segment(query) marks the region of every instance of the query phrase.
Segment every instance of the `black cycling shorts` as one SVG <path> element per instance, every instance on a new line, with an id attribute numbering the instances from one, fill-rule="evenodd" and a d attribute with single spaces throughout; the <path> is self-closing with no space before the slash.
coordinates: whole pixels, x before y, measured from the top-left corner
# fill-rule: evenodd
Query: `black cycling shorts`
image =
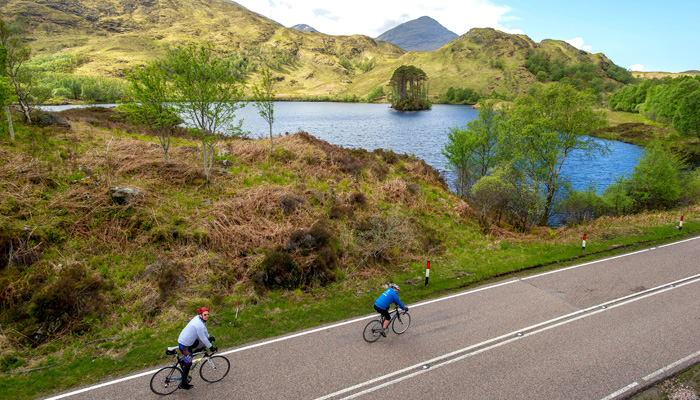
<path id="1" fill-rule="evenodd" d="M 374 304 L 374 309 L 383 316 L 386 320 L 390 320 L 391 318 L 390 314 L 389 314 L 388 310 L 379 308 L 375 305 Z"/>

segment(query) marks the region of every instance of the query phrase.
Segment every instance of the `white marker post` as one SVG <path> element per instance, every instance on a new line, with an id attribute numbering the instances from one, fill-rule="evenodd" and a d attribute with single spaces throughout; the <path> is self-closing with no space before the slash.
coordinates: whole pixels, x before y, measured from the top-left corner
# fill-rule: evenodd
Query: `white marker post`
<path id="1" fill-rule="evenodd" d="M 426 273 L 425 278 L 425 286 L 429 285 L 428 284 L 429 276 L 430 267 L 430 263 L 431 262 L 427 261 Z"/>
<path id="2" fill-rule="evenodd" d="M 683 222 L 683 216 L 681 216 L 680 223 L 679 227 L 678 228 L 680 232 L 682 230 Z"/>
<path id="3" fill-rule="evenodd" d="M 585 253 L 586 239 L 586 234 L 583 235 L 582 249 L 582 253 Z"/>

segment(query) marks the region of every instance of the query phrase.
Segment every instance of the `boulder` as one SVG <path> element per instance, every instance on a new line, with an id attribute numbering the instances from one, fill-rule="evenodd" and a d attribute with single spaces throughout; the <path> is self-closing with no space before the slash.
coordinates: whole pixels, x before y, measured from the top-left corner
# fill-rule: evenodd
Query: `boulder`
<path id="1" fill-rule="evenodd" d="M 123 205 L 129 204 L 133 202 L 137 199 L 143 196 L 142 192 L 136 189 L 125 187 L 110 187 L 109 190 L 109 194 L 112 199 L 116 204 Z"/>
<path id="2" fill-rule="evenodd" d="M 70 124 L 66 120 L 59 116 L 51 112 L 43 112 L 36 120 L 38 125 L 43 127 L 56 125 L 54 126 L 66 127 L 70 128 Z"/>

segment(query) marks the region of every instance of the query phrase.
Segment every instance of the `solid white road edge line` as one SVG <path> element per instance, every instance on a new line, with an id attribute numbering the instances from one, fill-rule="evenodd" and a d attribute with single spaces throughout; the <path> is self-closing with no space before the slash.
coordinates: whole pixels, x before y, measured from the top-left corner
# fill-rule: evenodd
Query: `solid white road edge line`
<path id="1" fill-rule="evenodd" d="M 497 284 L 475 289 L 428 301 L 411 305 L 412 308 L 450 299 L 514 283 L 523 280 L 532 279 L 538 277 L 598 263 L 608 261 L 649 251 L 649 249 L 638 251 L 613 257 L 594 261 L 557 270 L 535 275 L 517 280 L 512 280 Z M 316 329 L 274 339 L 236 349 L 221 353 L 221 355 L 225 355 L 252 349 L 258 347 L 322 331 L 373 318 L 375 314 L 370 315 Z M 45 400 L 57 400 L 96 389 L 152 374 L 161 368 L 153 370 L 88 387 L 49 398 Z M 668 244 L 658 247 L 665 247 L 690 241 L 700 239 L 700 235 L 698 237 L 686 239 L 681 241 Z"/>
<path id="2" fill-rule="evenodd" d="M 643 380 L 648 381 L 686 362 L 696 357 L 700 356 L 700 351 L 692 354 L 671 364 L 652 373 L 644 377 Z"/>
<path id="3" fill-rule="evenodd" d="M 640 385 L 636 382 L 633 382 L 633 383 L 601 399 L 602 400 L 609 400 L 613 399 L 622 394 Z"/>
<path id="4" fill-rule="evenodd" d="M 625 305 L 680 287 L 690 284 L 700 282 L 700 274 L 684 279 L 687 282 L 672 285 L 666 284 L 655 287 L 654 292 L 628 299 L 630 295 L 619 298 L 626 300 L 602 309 L 602 306 L 616 301 L 607 302 L 575 313 L 567 314 L 570 316 L 595 309 L 595 311 L 584 314 L 519 336 L 512 337 L 516 333 L 531 330 L 532 328 L 548 323 L 545 322 L 500 336 L 499 338 L 511 337 L 510 339 L 446 361 L 438 364 L 433 364 L 434 361 L 438 361 L 449 357 L 495 341 L 497 338 L 464 348 L 430 360 L 421 362 L 412 366 L 353 386 L 318 398 L 315 400 L 326 400 L 385 379 L 389 378 L 401 373 L 418 368 L 423 365 L 430 364 L 432 368 L 425 370 L 421 370 L 364 390 L 342 399 L 349 400 L 416 376 L 432 371 L 436 369 L 464 359 L 524 338 L 538 334 L 563 325 Z M 560 317 L 547 322 L 552 322 L 564 318 Z"/>
<path id="5" fill-rule="evenodd" d="M 643 378 L 644 381 L 648 381 L 670 370 L 695 358 L 700 356 L 700 351 L 698 351 L 665 367 L 658 370 L 653 373 L 648 375 Z M 635 387 L 639 385 L 636 381 L 626 387 L 615 392 L 600 400 L 611 400 Z"/>

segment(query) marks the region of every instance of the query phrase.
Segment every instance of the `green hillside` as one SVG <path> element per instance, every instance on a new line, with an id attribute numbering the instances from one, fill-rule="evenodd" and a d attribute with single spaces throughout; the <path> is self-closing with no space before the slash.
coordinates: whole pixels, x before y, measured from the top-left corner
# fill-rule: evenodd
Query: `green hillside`
<path id="1" fill-rule="evenodd" d="M 584 61 L 592 63 L 596 69 L 596 75 L 607 81 L 604 70 L 614 63 L 602 54 L 589 54 L 561 41 L 547 40 L 537 43 L 523 35 L 512 35 L 491 29 L 474 29 L 438 50 L 430 52 L 407 52 L 391 44 L 360 35 L 334 36 L 282 27 L 275 22 L 231 2 L 222 0 L 116 1 L 75 0 L 71 1 L 9 0 L 0 5 L 0 11 L 7 20 L 20 17 L 34 55 L 43 57 L 44 62 L 63 57 L 73 60 L 59 72 L 85 76 L 120 78 L 133 67 L 163 57 L 168 48 L 184 43 L 211 41 L 223 53 L 244 56 L 248 62 L 258 63 L 263 59 L 271 61 L 278 83 L 277 91 L 280 97 L 344 96 L 348 95 L 365 96 L 375 87 L 386 85 L 394 70 L 400 65 L 414 64 L 429 74 L 429 95 L 438 96 L 451 86 L 472 88 L 486 96 L 494 91 L 510 97 L 526 92 L 537 79 L 524 65 L 530 51 L 540 51 L 572 64 Z"/>

